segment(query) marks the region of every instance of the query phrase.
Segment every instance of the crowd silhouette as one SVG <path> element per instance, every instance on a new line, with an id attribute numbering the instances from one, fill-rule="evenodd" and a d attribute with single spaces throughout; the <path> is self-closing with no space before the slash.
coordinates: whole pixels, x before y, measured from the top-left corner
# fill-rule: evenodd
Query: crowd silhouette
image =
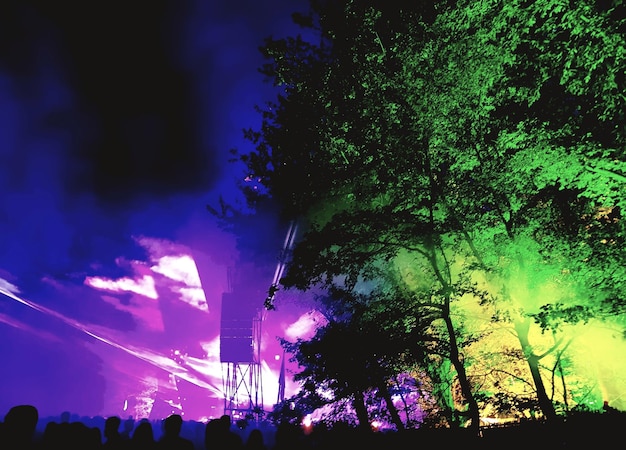
<path id="1" fill-rule="evenodd" d="M 608 445 L 620 439 L 626 422 L 626 413 L 605 407 L 603 412 L 595 414 L 578 414 L 551 426 L 538 421 L 520 423 L 515 426 L 484 428 L 481 436 L 470 435 L 468 429 L 414 429 L 397 432 L 384 432 L 368 431 L 340 422 L 331 427 L 320 424 L 311 431 L 299 426 L 286 423 L 274 427 L 255 422 L 250 426 L 236 427 L 228 414 L 205 422 L 185 421 L 180 414 L 172 414 L 161 420 L 154 421 L 129 418 L 123 421 L 119 416 L 101 417 L 77 417 L 65 412 L 54 418 L 40 418 L 36 407 L 29 405 L 18 405 L 11 408 L 0 422 L 0 450 L 9 450 L 243 450 L 329 450 L 351 448 L 393 449 L 413 446 L 417 443 L 435 443 L 446 448 L 481 449 L 494 449 L 513 444 L 538 448 L 576 448 L 587 444 L 593 447 Z"/>
<path id="2" fill-rule="evenodd" d="M 130 418 L 123 420 L 118 416 L 73 418 L 69 412 L 62 412 L 59 417 L 41 420 L 37 408 L 31 405 L 18 405 L 11 408 L 0 423 L 0 450 L 50 450 L 54 449 L 75 450 L 242 450 L 268 450 L 265 436 L 261 429 L 253 427 L 246 432 L 233 426 L 230 415 L 224 415 L 206 422 L 184 421 L 180 414 L 171 414 L 162 420 L 154 421 Z"/>

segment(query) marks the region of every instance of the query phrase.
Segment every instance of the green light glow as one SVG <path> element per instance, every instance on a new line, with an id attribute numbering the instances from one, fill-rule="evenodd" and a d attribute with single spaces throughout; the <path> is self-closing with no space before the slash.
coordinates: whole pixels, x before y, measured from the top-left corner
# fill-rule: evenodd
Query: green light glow
<path id="1" fill-rule="evenodd" d="M 542 305 L 556 303 L 566 305 L 585 304 L 588 288 L 576 285 L 561 264 L 547 264 L 539 254 L 536 242 L 520 238 L 517 242 L 492 250 L 500 255 L 492 260 L 500 262 L 495 271 L 472 271 L 472 277 L 478 288 L 499 301 L 481 305 L 478 298 L 471 294 L 461 295 L 452 305 L 452 314 L 458 327 L 466 334 L 480 338 L 464 349 L 469 376 L 486 392 L 497 392 L 520 398 L 531 398 L 535 395 L 528 365 L 521 352 L 520 342 L 514 331 L 513 323 L 539 311 Z M 540 362 L 542 376 L 554 401 L 571 408 L 584 406 L 593 410 L 599 410 L 605 400 L 620 410 L 626 410 L 626 359 L 620 357 L 626 350 L 626 340 L 623 335 L 623 318 L 619 316 L 612 319 L 602 320 L 593 319 L 573 324 L 563 323 L 553 332 L 545 331 L 536 323 L 531 324 L 528 335 L 534 354 L 545 355 Z M 404 283 L 415 292 L 427 290 L 432 279 L 423 261 L 413 253 L 403 252 L 394 260 Z M 452 270 L 458 277 L 467 261 L 457 259 Z M 484 404 L 483 417 L 493 414 L 493 407 Z M 530 418 L 530 410 L 524 410 L 517 412 Z M 449 259 L 454 260 L 454 252 L 450 251 Z"/>
<path id="2" fill-rule="evenodd" d="M 471 416 L 472 427 L 480 419 L 477 415 L 497 414 L 500 407 L 511 415 L 554 418 L 575 408 L 601 409 L 603 401 L 626 411 L 626 367 L 622 357 L 626 344 L 626 232 L 623 214 L 626 207 L 626 143 L 624 81 L 626 62 L 625 20 L 590 1 L 460 0 L 448 7 L 441 4 L 429 19 L 408 13 L 412 20 L 400 19 L 355 2 L 345 2 L 343 14 L 323 15 L 330 45 L 313 52 L 294 41 L 273 43 L 273 67 L 292 93 L 264 123 L 266 140 L 259 143 L 256 157 L 281 170 L 257 170 L 259 178 L 270 179 L 277 198 L 288 199 L 286 209 L 304 215 L 311 231 L 296 248 L 285 285 L 305 290 L 312 287 L 356 289 L 357 280 L 389 294 L 388 303 L 371 312 L 391 334 L 395 324 L 389 317 L 407 315 L 406 329 L 417 336 L 410 352 L 417 373 L 426 372 L 439 408 L 444 409 L 447 422 L 461 423 L 451 410 Z"/>

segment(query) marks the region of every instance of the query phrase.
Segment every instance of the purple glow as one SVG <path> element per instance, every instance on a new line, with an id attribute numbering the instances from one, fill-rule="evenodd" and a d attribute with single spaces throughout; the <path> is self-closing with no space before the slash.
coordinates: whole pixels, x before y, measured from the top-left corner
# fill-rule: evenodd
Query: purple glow
<path id="1" fill-rule="evenodd" d="M 285 335 L 285 338 L 291 341 L 295 341 L 297 338 L 308 339 L 314 335 L 317 328 L 324 325 L 328 322 L 323 315 L 318 311 L 312 310 L 300 315 L 297 320 L 286 327 L 284 331 Z"/>
<path id="2" fill-rule="evenodd" d="M 291 12 L 306 9 L 307 2 L 277 0 L 270 9 L 260 2 L 228 3 L 191 0 L 162 2 L 162 8 L 132 3 L 121 16 L 115 7 L 99 6 L 96 22 L 79 21 L 43 4 L 10 0 L 7 14 L 0 16 L 0 27 L 10 39 L 0 52 L 0 345 L 3 368 L 0 377 L 0 416 L 16 404 L 33 403 L 43 417 L 67 410 L 80 415 L 165 416 L 175 408 L 191 419 L 221 415 L 223 406 L 219 347 L 221 295 L 229 290 L 227 270 L 250 262 L 239 252 L 235 236 L 222 232 L 204 207 L 221 196 L 234 203 L 242 198 L 234 183 L 243 176 L 228 163 L 230 148 L 248 146 L 240 131 L 259 122 L 254 106 L 267 100 L 274 91 L 256 72 L 263 59 L 257 49 L 267 35 L 294 34 Z M 263 385 L 267 409 L 275 402 L 280 366 L 278 341 L 308 308 L 282 297 L 277 310 L 266 314 L 262 327 Z M 270 284 L 285 230 L 273 218 L 261 217 L 246 241 L 276 252 L 266 261 L 256 261 L 246 283 L 265 292 Z M 83 2 L 75 2 L 76 18 L 81 16 Z M 288 379 L 287 394 L 298 388 Z"/>
<path id="3" fill-rule="evenodd" d="M 67 357 L 78 348 L 87 349 L 101 360 L 100 369 L 81 367 L 85 371 L 94 371 L 82 383 L 87 391 L 96 378 L 104 378 L 98 383 L 103 392 L 92 392 L 103 397 L 102 406 L 98 408 L 92 403 L 80 404 L 64 398 L 62 385 L 57 398 L 49 404 L 29 399 L 45 413 L 53 414 L 66 409 L 85 415 L 132 415 L 136 417 L 149 417 L 157 402 L 167 402 L 194 419 L 219 415 L 223 406 L 222 373 L 219 351 L 219 315 L 215 297 L 210 299 L 213 308 L 208 307 L 197 268 L 188 248 L 170 241 L 145 238 L 137 242 L 149 243 L 152 250 L 159 249 L 144 262 L 136 260 L 124 265 L 131 274 L 115 279 L 87 275 L 82 285 L 49 280 L 41 280 L 52 287 L 61 301 L 63 295 L 82 296 L 92 302 L 102 302 L 131 317 L 134 325 L 131 330 L 121 330 L 116 314 L 101 318 L 98 323 L 79 320 L 27 299 L 20 294 L 19 287 L 0 278 L 0 291 L 4 307 L 8 306 L 21 315 L 23 311 L 15 308 L 29 309 L 37 313 L 38 328 L 6 314 L 0 314 L 0 321 L 24 333 L 44 345 L 56 343 L 63 347 Z M 296 306 L 281 315 L 265 312 L 261 342 L 263 390 L 266 410 L 270 410 L 277 398 L 280 363 L 278 337 L 293 339 L 307 335 L 319 321 L 319 315 L 312 311 L 301 313 Z M 68 343 L 66 331 L 60 325 L 78 332 L 77 339 Z M 68 366 L 45 368 L 62 378 Z M 299 387 L 292 381 L 287 379 L 286 393 L 291 396 Z M 24 358 L 15 361 L 28 367 L 30 354 L 24 353 Z M 81 360 L 73 360 L 77 368 L 81 366 Z M 11 300 L 18 305 L 7 305 Z M 118 261 L 125 261 L 122 254 Z M 188 296 L 192 291 L 197 297 Z"/>

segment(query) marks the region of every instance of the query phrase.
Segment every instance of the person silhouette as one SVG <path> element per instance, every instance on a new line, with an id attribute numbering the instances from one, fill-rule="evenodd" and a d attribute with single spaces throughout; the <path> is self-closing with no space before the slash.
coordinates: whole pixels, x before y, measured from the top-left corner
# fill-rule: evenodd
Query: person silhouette
<path id="1" fill-rule="evenodd" d="M 614 414 L 620 411 L 617 409 L 609 405 L 609 402 L 606 400 L 604 400 L 602 410 L 603 408 L 603 412 L 611 414 Z"/>
<path id="2" fill-rule="evenodd" d="M 71 414 L 69 411 L 63 411 L 60 416 L 60 422 L 63 423 L 68 423 L 70 422 Z"/>
<path id="3" fill-rule="evenodd" d="M 127 444 L 128 440 L 124 439 L 119 429 L 121 424 L 121 419 L 117 416 L 109 416 L 105 421 L 103 433 L 105 440 L 103 445 L 103 449 L 108 450 L 116 450 L 125 449 L 129 448 Z"/>
<path id="4" fill-rule="evenodd" d="M 163 421 L 163 436 L 158 440 L 156 448 L 162 450 L 195 450 L 193 442 L 189 439 L 183 438 L 180 434 L 182 427 L 183 421 L 181 416 L 177 414 L 172 414 Z"/>
<path id="5" fill-rule="evenodd" d="M 225 449 L 230 450 L 234 450 L 243 448 L 243 440 L 240 435 L 232 431 L 231 427 L 232 423 L 231 416 L 224 413 L 219 419 L 221 424 L 224 440 Z"/>
<path id="6" fill-rule="evenodd" d="M 121 434 L 124 439 L 130 439 L 131 437 L 132 432 L 135 426 L 135 422 L 134 418 L 131 416 L 125 420 L 123 421 Z"/>
<path id="7" fill-rule="evenodd" d="M 211 450 L 219 448 L 217 444 L 219 438 L 220 428 L 220 424 L 219 419 L 213 418 L 206 423 L 205 428 L 204 442 L 204 446 L 206 450 Z"/>
<path id="8" fill-rule="evenodd" d="M 254 428 L 256 429 L 251 430 L 246 441 L 244 445 L 245 450 L 268 450 L 264 442 L 264 438 L 262 432 L 258 428 Z"/>
<path id="9" fill-rule="evenodd" d="M 25 450 L 37 448 L 34 441 L 35 433 L 39 418 L 39 414 L 37 408 L 31 405 L 18 405 L 11 408 L 5 416 L 3 426 L 0 447 L 4 450 Z"/>
<path id="10" fill-rule="evenodd" d="M 225 414 L 216 419 L 213 419 L 207 423 L 205 430 L 205 450 L 241 450 L 243 447 L 243 440 L 241 436 L 231 430 L 231 417 Z"/>
<path id="11" fill-rule="evenodd" d="M 154 434 L 153 430 L 152 425 L 147 419 L 142 419 L 137 426 L 133 432 L 131 436 L 132 448 L 138 450 L 154 450 L 156 447 L 156 441 L 154 438 Z"/>

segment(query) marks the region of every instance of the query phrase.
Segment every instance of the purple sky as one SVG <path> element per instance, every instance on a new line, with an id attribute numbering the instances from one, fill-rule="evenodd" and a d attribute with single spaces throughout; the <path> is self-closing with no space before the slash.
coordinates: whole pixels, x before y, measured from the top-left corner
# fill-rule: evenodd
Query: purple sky
<path id="1" fill-rule="evenodd" d="M 241 129 L 260 124 L 254 106 L 272 98 L 272 91 L 257 71 L 263 60 L 257 49 L 266 35 L 283 36 L 298 32 L 289 15 L 308 8 L 305 0 L 285 0 L 230 2 L 193 0 L 106 2 L 7 0 L 0 8 L 0 333 L 0 351 L 4 368 L 0 373 L 0 415 L 16 403 L 35 403 L 43 416 L 67 410 L 86 415 L 129 414 L 140 397 L 156 406 L 177 396 L 167 374 L 174 372 L 187 381 L 176 386 L 189 400 L 183 405 L 188 418 L 214 414 L 224 403 L 219 398 L 221 371 L 216 351 L 222 294 L 230 289 L 226 270 L 232 267 L 250 289 L 259 291 L 259 304 L 272 278 L 287 227 L 270 214 L 256 218 L 245 241 L 250 248 L 259 243 L 263 257 L 250 264 L 245 253 L 238 252 L 235 237 L 220 231 L 204 206 L 216 203 L 220 195 L 231 201 L 241 201 L 233 183 L 242 169 L 227 163 L 229 148 L 246 149 Z M 263 379 L 265 403 L 274 403 L 278 368 L 276 336 L 294 336 L 316 317 L 307 315 L 308 308 L 285 293 L 278 301 L 278 311 L 265 313 L 262 342 L 267 374 Z M 182 367 L 170 358 L 172 349 L 187 351 L 190 357 Z M 129 410 L 123 411 L 124 399 L 129 399 Z"/>

